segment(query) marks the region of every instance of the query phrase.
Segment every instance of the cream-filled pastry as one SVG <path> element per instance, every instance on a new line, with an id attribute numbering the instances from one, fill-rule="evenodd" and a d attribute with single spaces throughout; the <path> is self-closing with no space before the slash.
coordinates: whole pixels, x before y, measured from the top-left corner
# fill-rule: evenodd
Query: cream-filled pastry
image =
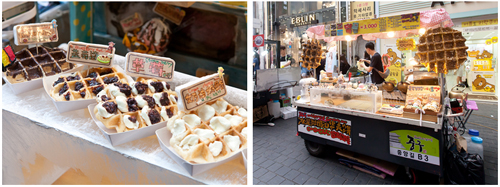
<path id="1" fill-rule="evenodd" d="M 221 153 L 223 146 L 222 142 L 218 141 L 214 141 L 214 142 L 209 144 L 209 149 L 212 154 L 212 155 L 216 157 L 217 156 Z"/>
<path id="2" fill-rule="evenodd" d="M 185 122 L 184 120 L 180 119 L 176 119 L 173 124 L 171 131 L 172 135 L 175 136 L 182 133 L 186 131 Z"/>
<path id="3" fill-rule="evenodd" d="M 208 105 L 202 105 L 197 111 L 198 115 L 201 119 L 203 121 L 207 121 L 215 115 L 215 109 L 212 107 Z"/>
<path id="4" fill-rule="evenodd" d="M 197 129 L 193 131 L 195 132 L 194 133 L 198 135 L 202 141 L 210 140 L 211 139 L 215 137 L 215 132 L 211 130 L 207 129 Z"/>
<path id="5" fill-rule="evenodd" d="M 231 126 L 231 122 L 225 118 L 223 117 L 213 117 L 210 121 L 210 127 L 218 134 L 219 134 L 228 130 Z"/>
<path id="6" fill-rule="evenodd" d="M 223 100 L 220 100 L 216 101 L 214 104 L 210 105 L 214 108 L 215 112 L 220 113 L 218 114 L 225 112 L 227 110 L 228 102 Z"/>
<path id="7" fill-rule="evenodd" d="M 224 135 L 224 140 L 228 146 L 233 152 L 238 150 L 241 144 L 241 141 L 239 137 L 237 136 L 228 135 Z"/>
<path id="8" fill-rule="evenodd" d="M 227 119 L 231 122 L 232 127 L 233 126 L 236 126 L 240 124 L 243 120 L 243 118 L 239 116 L 227 114 L 223 117 Z"/>
<path id="9" fill-rule="evenodd" d="M 123 119 L 122 119 L 124 123 L 125 126 L 130 129 L 138 129 L 139 125 L 139 122 L 138 122 L 136 117 L 134 116 L 127 115 L 123 115 Z"/>
<path id="10" fill-rule="evenodd" d="M 193 128 L 200 125 L 201 123 L 201 118 L 194 114 L 189 114 L 182 117 L 184 118 L 182 118 L 188 125 L 189 126 L 192 128 Z"/>
<path id="11" fill-rule="evenodd" d="M 198 135 L 195 134 L 191 134 L 187 136 L 180 142 L 179 147 L 180 147 L 185 150 L 189 150 L 191 147 L 197 144 L 198 144 L 199 139 Z"/>
<path id="12" fill-rule="evenodd" d="M 123 96 L 117 96 L 115 99 L 116 102 L 118 106 L 118 109 L 122 112 L 128 112 L 128 109 L 127 98 Z"/>

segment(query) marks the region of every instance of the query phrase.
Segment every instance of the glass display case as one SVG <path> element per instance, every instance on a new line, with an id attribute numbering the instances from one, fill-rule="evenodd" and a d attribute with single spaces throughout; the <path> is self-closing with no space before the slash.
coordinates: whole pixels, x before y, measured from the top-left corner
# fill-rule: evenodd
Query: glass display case
<path id="1" fill-rule="evenodd" d="M 311 98 L 310 103 L 313 104 L 322 105 L 332 107 L 361 111 L 375 113 L 381 108 L 382 104 L 382 91 L 375 91 L 371 92 L 365 91 L 347 90 L 339 88 L 330 88 L 318 87 L 314 87 L 310 89 L 310 96 Z"/>

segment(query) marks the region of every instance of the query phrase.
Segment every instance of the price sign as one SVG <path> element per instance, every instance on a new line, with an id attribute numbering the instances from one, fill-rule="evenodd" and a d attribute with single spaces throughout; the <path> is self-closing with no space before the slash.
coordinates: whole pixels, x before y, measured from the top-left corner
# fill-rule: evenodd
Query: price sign
<path id="1" fill-rule="evenodd" d="M 189 83 L 176 87 L 175 91 L 176 91 L 179 96 L 178 108 L 181 110 L 188 111 L 194 110 L 199 107 L 206 103 L 217 100 L 217 99 L 221 98 L 227 94 L 226 86 L 223 78 L 219 77 L 218 73 L 212 75 L 206 76 L 195 82 Z"/>
<path id="2" fill-rule="evenodd" d="M 109 46 L 96 44 L 91 44 L 87 43 L 70 41 L 68 44 L 68 54 L 66 58 L 66 61 L 73 63 L 83 64 L 91 66 L 107 67 L 111 67 L 113 58 L 116 49 L 113 47 L 114 43 L 110 41 Z"/>
<path id="3" fill-rule="evenodd" d="M 158 2 L 153 9 L 154 12 L 164 17 L 179 26 L 187 12 L 178 7 L 167 4 L 164 2 Z"/>
<path id="4" fill-rule="evenodd" d="M 142 24 L 143 26 L 143 20 L 140 14 L 136 12 L 132 15 L 120 21 L 120 23 L 122 27 L 125 32 L 132 30 L 141 26 Z"/>
<path id="5" fill-rule="evenodd" d="M 133 52 L 129 52 L 126 56 L 126 61 L 125 70 L 127 74 L 136 77 L 148 77 L 152 78 L 168 80 L 172 80 L 175 66 L 175 61 L 169 58 L 164 57 L 160 57 L 139 53 Z"/>
<path id="6" fill-rule="evenodd" d="M 38 23 L 30 24 L 15 25 L 13 29 L 14 37 L 14 43 L 17 45 L 23 45 L 36 44 L 50 42 L 58 42 L 58 34 L 56 20 L 51 21 L 53 22 Z"/>
<path id="7" fill-rule="evenodd" d="M 396 130 L 394 131 L 390 131 L 389 134 L 390 154 L 400 157 L 417 161 L 431 164 L 440 166 L 439 155 L 439 140 L 433 137 L 423 133 L 415 131 L 409 130 Z"/>

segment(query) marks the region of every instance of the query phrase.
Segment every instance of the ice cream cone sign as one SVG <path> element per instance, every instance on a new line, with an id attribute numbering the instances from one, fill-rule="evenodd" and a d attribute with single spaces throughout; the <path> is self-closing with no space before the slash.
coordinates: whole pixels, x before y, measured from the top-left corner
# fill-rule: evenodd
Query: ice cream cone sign
<path id="1" fill-rule="evenodd" d="M 223 67 L 219 67 L 218 70 L 219 77 L 222 79 L 224 74 L 223 71 L 224 71 Z"/>

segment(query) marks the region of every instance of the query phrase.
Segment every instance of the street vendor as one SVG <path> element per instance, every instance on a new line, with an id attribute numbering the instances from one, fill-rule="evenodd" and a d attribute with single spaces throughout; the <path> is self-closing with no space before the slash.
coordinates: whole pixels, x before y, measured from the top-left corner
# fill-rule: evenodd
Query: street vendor
<path id="1" fill-rule="evenodd" d="M 378 73 L 375 73 L 371 71 L 374 69 L 379 71 L 384 72 L 381 56 L 378 52 L 376 52 L 374 48 L 375 48 L 374 43 L 370 42 L 368 42 L 367 44 L 366 42 L 365 48 L 366 52 L 371 56 L 370 64 L 369 67 L 365 67 L 367 66 L 363 63 L 360 65 L 368 72 L 372 72 L 371 74 L 371 77 L 372 83 L 377 84 L 381 84 L 385 81 L 384 80 Z"/>

